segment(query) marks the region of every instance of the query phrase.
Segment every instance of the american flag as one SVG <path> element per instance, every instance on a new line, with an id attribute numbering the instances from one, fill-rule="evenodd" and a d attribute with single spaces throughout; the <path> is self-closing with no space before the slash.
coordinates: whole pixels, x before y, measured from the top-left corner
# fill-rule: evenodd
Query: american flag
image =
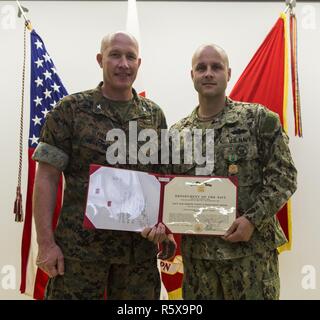
<path id="1" fill-rule="evenodd" d="M 47 114 L 55 105 L 60 99 L 68 94 L 61 81 L 51 58 L 48 53 L 42 40 L 38 34 L 33 30 L 31 33 L 31 99 L 30 104 L 31 108 L 30 119 L 29 142 L 29 148 L 34 148 L 37 146 L 39 139 L 40 131 L 45 120 Z"/>
<path id="2" fill-rule="evenodd" d="M 44 43 L 39 35 L 33 29 L 30 35 L 31 42 L 30 47 L 31 47 L 30 108 L 30 125 L 28 141 L 28 182 L 25 219 L 23 231 L 21 253 L 21 280 L 20 289 L 21 293 L 26 293 L 37 299 L 43 299 L 44 289 L 47 281 L 47 277 L 41 270 L 37 269 L 35 262 L 37 247 L 36 245 L 32 215 L 32 197 L 35 173 L 36 171 L 36 163 L 31 158 L 32 155 L 39 142 L 40 133 L 46 117 L 47 113 L 55 107 L 55 105 L 60 99 L 68 94 L 61 81 L 58 75 L 54 64 L 45 47 Z M 57 204 L 54 215 L 53 228 L 54 228 L 59 214 L 62 196 L 62 183 L 60 183 L 57 198 Z"/>

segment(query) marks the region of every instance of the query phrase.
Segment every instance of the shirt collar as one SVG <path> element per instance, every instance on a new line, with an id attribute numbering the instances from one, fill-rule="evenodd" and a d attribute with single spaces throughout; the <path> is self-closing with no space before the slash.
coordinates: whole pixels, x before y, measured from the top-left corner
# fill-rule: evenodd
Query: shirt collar
<path id="1" fill-rule="evenodd" d="M 92 109 L 94 113 L 103 115 L 112 119 L 115 121 L 119 121 L 114 113 L 112 109 L 109 105 L 109 100 L 103 96 L 101 88 L 104 82 L 100 82 L 98 86 L 93 90 L 93 104 Z M 133 99 L 132 100 L 132 106 L 126 117 L 125 121 L 128 121 L 142 117 L 144 117 L 147 115 L 147 111 L 141 102 L 141 98 L 138 95 L 134 88 L 132 88 Z"/>
<path id="2" fill-rule="evenodd" d="M 238 119 L 237 115 L 233 112 L 232 113 L 235 102 L 233 100 L 228 97 L 227 96 L 225 102 L 225 106 L 223 109 L 211 122 L 214 126 L 216 128 L 223 126 L 226 123 L 233 123 L 237 121 Z M 190 123 L 193 124 L 197 124 L 201 123 L 200 118 L 199 120 L 198 114 L 199 104 L 192 112 L 189 118 Z"/>

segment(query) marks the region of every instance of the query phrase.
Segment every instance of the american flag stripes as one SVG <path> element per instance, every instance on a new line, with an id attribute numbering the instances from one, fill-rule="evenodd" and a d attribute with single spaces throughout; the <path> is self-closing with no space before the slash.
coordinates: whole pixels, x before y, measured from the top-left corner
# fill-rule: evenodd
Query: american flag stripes
<path id="1" fill-rule="evenodd" d="M 55 107 L 55 105 L 60 99 L 68 94 L 59 77 L 53 61 L 47 51 L 44 42 L 34 29 L 30 34 L 31 59 L 30 96 L 30 125 L 28 141 L 28 181 L 25 219 L 22 238 L 21 259 L 21 280 L 20 289 L 21 293 L 26 293 L 37 299 L 43 299 L 44 289 L 47 281 L 47 277 L 41 270 L 37 269 L 35 262 L 37 247 L 36 245 L 32 215 L 32 197 L 34 181 L 36 169 L 36 163 L 31 158 L 32 155 L 39 142 L 40 133 L 46 117 L 47 113 Z M 60 183 L 57 198 L 57 204 L 54 215 L 53 227 L 54 228 L 59 214 L 62 196 L 62 183 Z"/>

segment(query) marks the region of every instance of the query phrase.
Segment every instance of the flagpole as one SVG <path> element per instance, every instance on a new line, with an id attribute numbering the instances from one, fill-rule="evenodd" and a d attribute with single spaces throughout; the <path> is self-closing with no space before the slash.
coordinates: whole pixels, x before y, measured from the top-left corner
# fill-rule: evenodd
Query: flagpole
<path id="1" fill-rule="evenodd" d="M 18 0 L 16 0 L 16 2 L 18 6 L 21 13 L 25 20 L 25 25 L 29 31 L 32 31 L 33 27 L 32 29 L 31 21 L 28 19 L 27 18 L 23 9 Z"/>
<path id="2" fill-rule="evenodd" d="M 288 10 L 292 11 L 295 6 L 296 8 L 296 0 L 286 0 L 286 4 L 287 4 L 286 8 L 284 12 L 285 14 L 289 11 Z"/>
<path id="3" fill-rule="evenodd" d="M 30 20 L 28 20 L 21 5 L 20 5 L 19 1 L 16 1 L 20 11 L 25 20 L 24 37 L 24 46 L 23 44 L 24 52 L 23 57 L 22 80 L 22 90 L 21 99 L 20 118 L 20 122 L 19 145 L 19 160 L 18 177 L 18 181 L 16 189 L 16 197 L 14 203 L 13 213 L 15 214 L 15 222 L 23 222 L 23 204 L 21 188 L 22 165 L 23 151 L 23 132 L 24 110 L 24 89 L 25 77 L 26 55 L 26 29 L 32 32 L 32 28 Z"/>

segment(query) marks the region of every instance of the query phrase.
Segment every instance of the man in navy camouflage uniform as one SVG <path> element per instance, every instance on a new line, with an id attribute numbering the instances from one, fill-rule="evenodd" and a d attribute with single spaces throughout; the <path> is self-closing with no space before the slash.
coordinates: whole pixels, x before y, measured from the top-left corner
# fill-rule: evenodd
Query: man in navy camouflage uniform
<path id="1" fill-rule="evenodd" d="M 287 135 L 283 132 L 278 115 L 261 105 L 233 101 L 226 96 L 225 92 L 231 73 L 227 55 L 223 49 L 215 45 L 202 45 L 193 55 L 191 75 L 199 98 L 199 104 L 190 115 L 171 127 L 180 131 L 184 129 L 214 129 L 214 170 L 207 175 L 238 176 L 238 210 L 236 219 L 224 236 L 205 236 L 183 235 L 181 246 L 184 266 L 183 299 L 278 299 L 280 291 L 277 248 L 287 241 L 275 215 L 296 190 L 296 171 L 289 151 Z M 197 164 L 178 164 L 173 166 L 175 174 L 195 175 Z M 183 144 L 177 152 L 183 153 Z M 205 153 L 205 138 L 202 147 Z"/>
<path id="2" fill-rule="evenodd" d="M 107 131 L 116 128 L 125 131 L 127 142 L 127 164 L 114 166 L 130 169 L 145 171 L 154 171 L 152 165 L 128 164 L 129 148 L 129 121 L 137 122 L 137 131 L 147 128 L 159 131 L 167 127 L 165 117 L 161 109 L 153 102 L 137 95 L 136 91 L 132 88 L 140 63 L 138 44 L 134 37 L 124 32 L 119 32 L 106 36 L 101 42 L 101 52 L 97 54 L 97 60 L 103 71 L 103 81 L 94 89 L 70 95 L 62 99 L 47 116 L 41 135 L 40 142 L 32 158 L 39 162 L 34 189 L 34 212 L 39 250 L 37 261 L 38 266 L 48 274 L 50 278 L 46 292 L 46 299 L 103 299 L 105 290 L 109 299 L 159 299 L 160 291 L 160 279 L 156 260 L 157 244 L 165 238 L 163 225 L 149 229 L 141 235 L 137 233 L 101 230 L 87 230 L 82 227 L 83 223 L 89 177 L 89 167 L 91 163 L 107 165 L 106 152 L 111 143 L 106 140 Z M 65 179 L 64 201 L 56 231 L 52 233 L 52 218 L 58 181 L 62 171 Z"/>

